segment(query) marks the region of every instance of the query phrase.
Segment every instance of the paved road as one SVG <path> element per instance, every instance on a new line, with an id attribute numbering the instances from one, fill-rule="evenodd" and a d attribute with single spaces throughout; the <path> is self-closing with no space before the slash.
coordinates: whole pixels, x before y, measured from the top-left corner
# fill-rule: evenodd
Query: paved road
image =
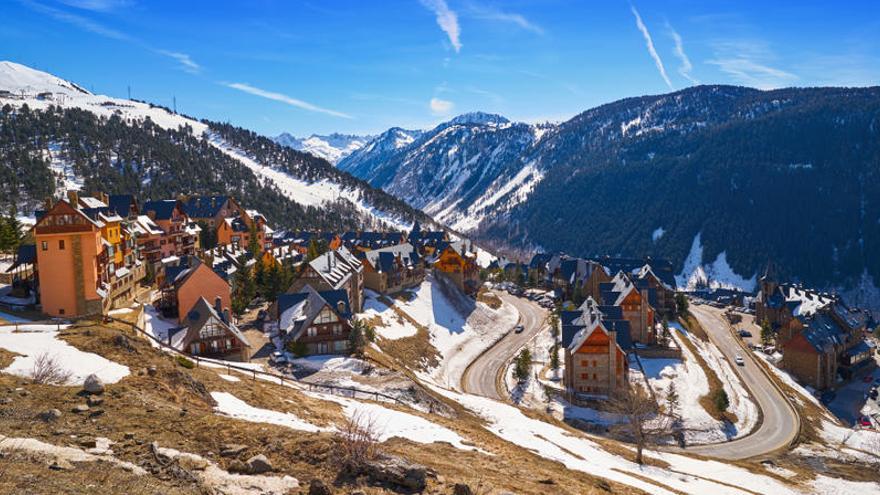
<path id="1" fill-rule="evenodd" d="M 545 309 L 531 301 L 503 293 L 499 293 L 500 297 L 506 302 L 512 304 L 520 314 L 520 322 L 524 327 L 524 332 L 517 334 L 511 331 L 500 340 L 471 363 L 463 374 L 461 384 L 464 391 L 468 393 L 479 395 L 498 400 L 507 400 L 506 390 L 498 390 L 499 377 L 510 360 L 531 338 L 539 332 L 544 325 L 547 313 Z"/>
<path id="2" fill-rule="evenodd" d="M 722 314 L 722 310 L 708 306 L 692 304 L 690 310 L 706 331 L 710 339 L 732 364 L 736 355 L 741 355 L 745 360 L 745 366 L 733 366 L 763 414 L 763 421 L 756 431 L 744 437 L 726 443 L 689 447 L 685 451 L 730 460 L 743 459 L 767 454 L 787 447 L 796 437 L 799 427 L 799 419 L 796 412 L 760 368 L 751 352 L 745 352 L 730 331 L 726 320 Z"/>

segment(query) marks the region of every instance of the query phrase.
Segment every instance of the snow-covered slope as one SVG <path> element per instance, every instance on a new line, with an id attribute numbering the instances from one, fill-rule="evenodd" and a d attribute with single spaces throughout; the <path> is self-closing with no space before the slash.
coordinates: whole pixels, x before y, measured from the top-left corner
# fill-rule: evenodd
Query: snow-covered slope
<path id="1" fill-rule="evenodd" d="M 78 85 L 55 76 L 23 65 L 8 61 L 0 61 L 0 104 L 9 104 L 16 107 L 26 104 L 32 109 L 43 109 L 53 105 L 71 108 L 80 108 L 106 118 L 116 114 L 127 122 L 132 124 L 149 119 L 154 123 L 166 129 L 176 129 L 182 126 L 189 126 L 197 135 L 207 129 L 207 125 L 200 122 L 172 112 L 164 108 L 141 102 L 92 94 Z"/>
<path id="2" fill-rule="evenodd" d="M 19 108 L 26 105 L 33 110 L 42 110 L 54 105 L 63 108 L 79 108 L 104 118 L 119 117 L 127 124 L 137 126 L 148 120 L 165 129 L 175 130 L 188 127 L 192 135 L 207 142 L 252 171 L 262 184 L 275 187 L 291 200 L 304 206 L 327 207 L 340 202 L 352 204 L 355 210 L 363 214 L 364 226 L 387 227 L 406 229 L 412 224 L 411 209 L 378 191 L 370 191 L 366 185 L 326 164 L 305 155 L 286 157 L 287 163 L 263 163 L 231 145 L 210 129 L 214 124 L 204 123 L 151 104 L 93 94 L 76 84 L 47 73 L 12 62 L 0 62 L 0 107 L 6 104 Z M 68 159 L 64 142 L 51 142 L 43 154 L 56 178 L 59 193 L 66 189 L 82 189 L 84 182 Z M 327 153 L 344 154 L 363 146 L 367 137 L 334 135 L 324 137 L 314 136 L 303 141 L 315 149 L 326 148 Z M 265 141 L 253 149 L 271 147 L 271 142 Z M 383 206 L 379 208 L 366 198 L 371 198 Z M 270 156 L 279 156 L 284 154 L 277 152 Z M 247 144 L 252 146 L 254 139 L 250 139 Z"/>
<path id="3" fill-rule="evenodd" d="M 328 135 L 318 135 L 314 134 L 305 138 L 299 138 L 287 133 L 283 133 L 272 139 L 279 144 L 323 158 L 331 163 L 335 164 L 340 160 L 361 148 L 374 138 L 372 136 L 361 136 L 336 133 Z"/>
<path id="4" fill-rule="evenodd" d="M 521 160 L 552 126 L 513 123 L 502 116 L 480 112 L 461 115 L 430 130 L 417 134 L 397 128 L 390 129 L 347 158 L 340 161 L 339 167 L 389 192 L 431 215 L 438 221 L 463 232 L 476 230 L 484 218 L 501 214 L 525 200 L 544 175 L 533 162 Z"/>

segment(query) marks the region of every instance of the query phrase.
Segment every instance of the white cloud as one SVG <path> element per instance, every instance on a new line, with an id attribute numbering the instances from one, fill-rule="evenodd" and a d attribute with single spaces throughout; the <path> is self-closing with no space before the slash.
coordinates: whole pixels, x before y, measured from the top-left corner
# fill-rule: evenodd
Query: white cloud
<path id="1" fill-rule="evenodd" d="M 494 21 L 511 23 L 525 30 L 538 34 L 544 34 L 543 28 L 530 21 L 523 15 L 516 13 L 506 12 L 496 9 L 475 6 L 471 6 L 472 16 L 476 18 Z"/>
<path id="2" fill-rule="evenodd" d="M 255 87 L 245 83 L 224 83 L 225 86 L 247 93 L 283 103 L 299 108 L 310 111 L 348 119 L 354 118 L 348 114 L 320 107 L 284 94 L 265 90 Z"/>
<path id="3" fill-rule="evenodd" d="M 776 59 L 774 52 L 764 41 L 757 39 L 733 39 L 714 42 L 714 58 L 705 62 L 716 66 L 736 83 L 761 89 L 772 89 L 791 85 L 795 81 L 799 79 L 797 75 L 771 65 Z"/>
<path id="4" fill-rule="evenodd" d="M 172 58 L 178 61 L 184 71 L 194 74 L 200 72 L 201 66 L 194 62 L 188 54 L 163 50 L 159 50 L 158 53 Z"/>
<path id="5" fill-rule="evenodd" d="M 75 26 L 81 29 L 109 38 L 124 41 L 133 41 L 129 36 L 121 32 L 103 25 L 85 17 L 71 13 L 52 7 L 28 0 L 21 0 L 24 5 L 35 11 L 49 16 L 55 19 Z"/>
<path id="6" fill-rule="evenodd" d="M 698 80 L 691 76 L 691 72 L 693 68 L 691 61 L 684 50 L 682 37 L 679 34 L 671 25 L 667 23 L 667 27 L 674 42 L 674 53 L 681 63 L 678 69 L 678 73 L 692 83 L 699 84 Z"/>
<path id="7" fill-rule="evenodd" d="M 459 52 L 462 46 L 460 39 L 460 29 L 457 14 L 449 8 L 445 0 L 420 0 L 421 4 L 426 8 L 435 13 L 437 23 L 440 27 L 447 35 L 455 51 Z"/>
<path id="8" fill-rule="evenodd" d="M 654 46 L 652 38 L 646 26 L 643 22 L 641 17 L 635 7 L 631 5 L 631 10 L 636 20 L 637 27 L 644 37 L 648 51 L 666 85 L 671 89 L 672 85 L 661 59 Z"/>
<path id="9" fill-rule="evenodd" d="M 719 58 L 707 61 L 707 63 L 718 66 L 721 71 L 729 75 L 736 81 L 745 85 L 762 89 L 773 89 L 789 85 L 799 78 L 796 75 L 783 70 L 774 68 L 746 57 L 734 57 L 732 58 Z"/>
<path id="10" fill-rule="evenodd" d="M 102 12 L 107 12 L 128 6 L 131 2 L 128 0 L 58 0 L 62 3 L 77 8 L 87 10 Z"/>
<path id="11" fill-rule="evenodd" d="M 454 103 L 450 101 L 441 99 L 435 97 L 430 100 L 429 105 L 430 109 L 433 114 L 438 116 L 442 116 L 450 114 L 454 107 Z"/>

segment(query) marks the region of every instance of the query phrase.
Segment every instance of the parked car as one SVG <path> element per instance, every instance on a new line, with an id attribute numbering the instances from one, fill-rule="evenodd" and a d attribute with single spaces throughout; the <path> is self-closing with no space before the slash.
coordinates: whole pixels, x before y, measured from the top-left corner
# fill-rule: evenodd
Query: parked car
<path id="1" fill-rule="evenodd" d="M 278 365 L 282 365 L 287 363 L 287 359 L 284 353 L 280 351 L 274 351 L 270 356 L 270 363 Z"/>
<path id="2" fill-rule="evenodd" d="M 522 325 L 518 325 L 514 327 L 514 332 L 518 334 L 523 332 L 524 330 L 524 326 Z"/>
<path id="3" fill-rule="evenodd" d="M 735 357 L 735 361 L 738 366 L 744 366 L 744 360 L 741 355 L 736 355 Z"/>
<path id="4" fill-rule="evenodd" d="M 859 420 L 858 422 L 859 426 L 867 428 L 869 428 L 873 426 L 871 420 L 866 416 L 862 416 Z"/>
<path id="5" fill-rule="evenodd" d="M 740 337 L 748 337 L 748 338 L 752 337 L 752 333 L 747 330 L 743 329 L 742 328 L 739 332 Z"/>

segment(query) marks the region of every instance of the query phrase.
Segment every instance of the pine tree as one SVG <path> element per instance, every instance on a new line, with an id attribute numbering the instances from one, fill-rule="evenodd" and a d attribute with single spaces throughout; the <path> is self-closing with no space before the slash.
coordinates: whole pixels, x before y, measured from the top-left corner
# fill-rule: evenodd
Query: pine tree
<path id="1" fill-rule="evenodd" d="M 242 264 L 241 268 L 234 273 L 234 290 L 232 296 L 232 309 L 235 314 L 240 316 L 246 311 L 247 307 L 255 297 L 257 292 L 255 283 L 251 272 L 251 268 Z"/>
<path id="2" fill-rule="evenodd" d="M 775 338 L 775 333 L 772 328 L 768 320 L 765 318 L 761 323 L 761 332 L 760 337 L 763 345 L 767 346 L 772 344 Z"/>
<path id="3" fill-rule="evenodd" d="M 722 413 L 727 411 L 730 404 L 729 402 L 729 398 L 725 390 L 722 388 L 717 391 L 714 398 L 714 403 L 717 410 Z"/>
<path id="4" fill-rule="evenodd" d="M 684 293 L 678 292 L 675 295 L 676 310 L 679 316 L 684 316 L 688 314 L 689 303 Z"/>
<path id="5" fill-rule="evenodd" d="M 262 251 L 262 247 L 259 242 L 258 237 L 258 232 L 256 222 L 256 220 L 252 220 L 250 228 L 247 250 L 254 258 L 259 259 L 259 255 Z"/>
<path id="6" fill-rule="evenodd" d="M 529 378 L 531 370 L 531 354 L 528 348 L 523 348 L 518 355 L 515 362 L 514 373 L 515 378 L 520 382 L 524 382 Z"/>
<path id="7" fill-rule="evenodd" d="M 368 341 L 366 333 L 367 333 L 366 328 L 367 326 L 365 322 L 359 319 L 355 319 L 352 323 L 352 327 L 349 334 L 349 348 L 351 353 L 357 357 L 362 358 L 364 355 L 365 349 Z"/>
<path id="8" fill-rule="evenodd" d="M 554 343 L 550 349 L 550 368 L 556 373 L 560 367 L 559 351 L 559 347 L 558 343 Z"/>
<path id="9" fill-rule="evenodd" d="M 666 396 L 667 414 L 674 420 L 679 418 L 680 400 L 679 396 L 675 387 L 674 381 L 670 381 L 667 391 Z"/>

